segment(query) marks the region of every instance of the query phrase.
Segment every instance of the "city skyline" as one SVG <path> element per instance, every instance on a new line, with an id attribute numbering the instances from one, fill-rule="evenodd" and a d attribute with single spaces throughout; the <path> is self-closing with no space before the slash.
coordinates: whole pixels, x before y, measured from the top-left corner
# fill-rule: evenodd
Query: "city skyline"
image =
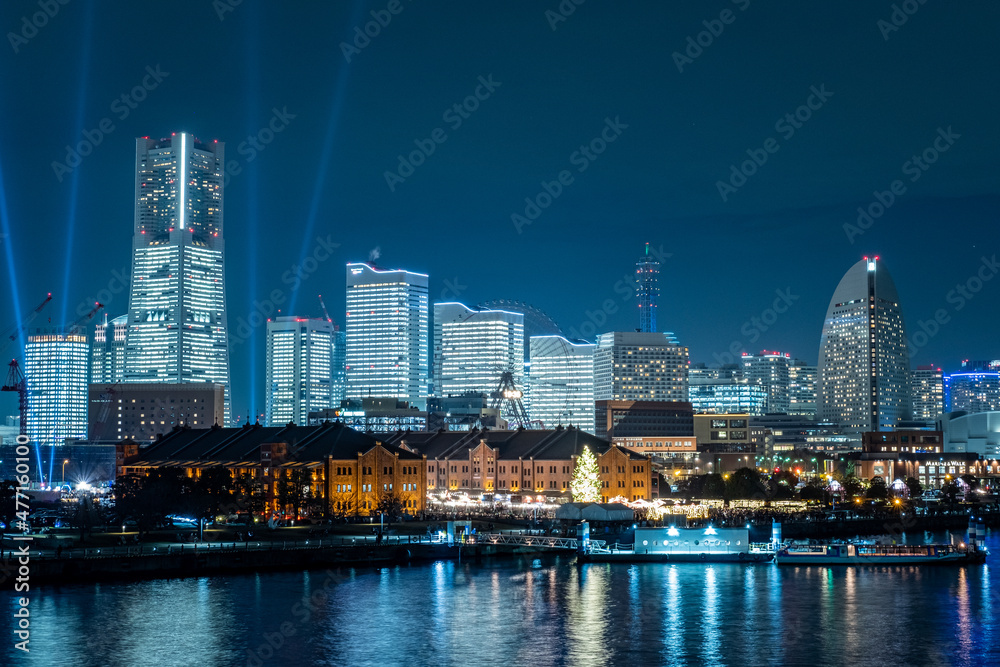
<path id="1" fill-rule="evenodd" d="M 0 316 L 13 324 L 49 290 L 53 326 L 73 320 L 99 299 L 111 316 L 125 313 L 130 249 L 126 235 L 134 210 L 131 157 L 135 136 L 165 137 L 176 131 L 229 144 L 226 170 L 227 270 L 234 414 L 264 411 L 264 324 L 269 315 L 320 316 L 315 294 L 328 294 L 331 314 L 344 313 L 341 266 L 379 248 L 388 263 L 430 275 L 429 298 L 478 303 L 500 299 L 525 301 L 551 315 L 566 334 L 635 329 L 634 258 L 646 241 L 661 264 L 658 325 L 689 343 L 693 360 L 715 365 L 764 348 L 782 349 L 813 364 L 826 300 L 843 268 L 867 253 L 892 260 L 914 344 L 912 363 L 954 368 L 962 357 L 997 357 L 990 331 L 996 324 L 993 255 L 1000 239 L 992 218 L 1000 190 L 991 160 L 998 147 L 987 112 L 996 93 L 968 64 L 995 60 L 995 44 L 967 35 L 984 29 L 998 10 L 989 4 L 946 11 L 929 7 L 887 39 L 878 28 L 882 7 L 766 10 L 751 5 L 691 64 L 675 58 L 709 18 L 701 7 L 659 8 L 613 18 L 628 39 L 576 56 L 612 18 L 609 8 L 583 8 L 553 27 L 542 9 L 522 4 L 505 13 L 456 6 L 445 23 L 434 23 L 434 14 L 406 10 L 359 54 L 343 52 L 368 14 L 345 7 L 310 8 L 318 20 L 306 23 L 250 2 L 218 15 L 211 6 L 191 4 L 184 30 L 238 56 L 222 75 L 204 80 L 202 59 L 119 29 L 146 16 L 139 7 L 116 11 L 83 3 L 70 5 L 0 66 L 13 91 L 34 91 L 2 110 L 0 171 L 0 253 L 7 263 Z M 524 55 L 499 63 L 489 55 L 498 38 L 485 25 L 502 26 L 524 44 Z M 418 46 L 436 30 L 469 57 L 441 59 Z M 880 74 L 922 66 L 932 98 Z M 569 86 L 531 66 L 538 59 L 596 84 Z M 409 158 L 439 125 L 447 138 L 417 166 Z M 528 225 L 514 226 L 510 216 L 547 197 L 561 191 Z M 398 65 L 408 52 L 435 75 L 410 82 Z M 756 95 L 756 73 L 780 62 L 783 68 L 765 96 Z M 746 166 L 771 133 L 781 146 L 764 164 Z M 460 246 L 478 251 L 478 263 L 436 249 Z M 649 75 L 662 85 L 652 99 L 638 92 Z M 291 47 L 292 34 L 312 45 L 305 60 Z M 811 117 L 797 128 L 782 119 L 801 109 Z M 19 26 L 21 10 L 7 5 L 0 18 Z M 109 29 L 124 36 L 115 44 L 93 38 Z M 79 56 L 66 68 L 52 64 L 61 52 Z M 16 398 L 4 394 L 0 409 L 16 413 Z M 844 56 L 836 69 L 821 54 L 828 51 Z M 607 144 L 599 155 L 586 147 L 598 139 Z M 179 17 L 165 16 L 163 30 L 178 25 Z M 574 181 L 557 180 L 564 167 Z"/>

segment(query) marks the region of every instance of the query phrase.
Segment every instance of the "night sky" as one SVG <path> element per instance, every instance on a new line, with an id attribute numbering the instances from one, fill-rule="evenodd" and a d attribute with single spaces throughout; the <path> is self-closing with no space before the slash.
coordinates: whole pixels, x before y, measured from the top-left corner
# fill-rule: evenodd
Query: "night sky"
<path id="1" fill-rule="evenodd" d="M 639 322 L 626 285 L 645 241 L 662 253 L 660 329 L 674 331 L 697 362 L 718 363 L 732 349 L 777 349 L 815 364 L 825 309 L 840 277 L 865 254 L 879 254 L 896 281 L 910 337 L 941 309 L 948 318 L 914 350 L 913 364 L 935 363 L 952 370 L 965 358 L 998 358 L 1000 284 L 992 258 L 1000 254 L 997 116 L 1000 3 L 926 1 L 889 2 L 771 3 L 749 0 L 688 3 L 532 2 L 239 2 L 69 2 L 50 18 L 41 15 L 37 1 L 7 0 L 1 5 L 0 116 L 0 327 L 8 327 L 52 291 L 54 298 L 36 324 L 72 322 L 100 297 L 112 317 L 126 312 L 128 297 L 115 276 L 129 268 L 133 222 L 134 137 L 184 131 L 226 142 L 227 158 L 237 161 L 224 195 L 229 324 L 233 330 L 275 289 L 283 294 L 285 314 L 318 316 L 321 292 L 335 320 L 343 321 L 345 262 L 365 260 L 378 248 L 380 265 L 430 273 L 431 300 L 521 299 L 548 313 L 567 333 L 634 329 Z M 263 410 L 264 327 L 231 349 L 234 414 Z M 285 275 L 319 248 L 318 238 L 340 246 L 294 289 Z M 67 168 L 67 150 L 90 136 L 101 141 L 75 168 Z M 419 145 L 435 147 L 412 171 L 404 164 Z M 773 321 L 767 313 L 781 292 L 791 305 Z M 357 38 L 367 23 L 386 18 L 375 37 Z M 0 399 L 0 414 L 14 414 L 17 403 L 9 393 Z M 857 227 L 859 206 L 882 215 Z M 141 101 L 120 99 L 139 85 Z M 548 205 L 534 212 L 524 199 Z M 762 332 L 751 317 L 770 322 Z"/>

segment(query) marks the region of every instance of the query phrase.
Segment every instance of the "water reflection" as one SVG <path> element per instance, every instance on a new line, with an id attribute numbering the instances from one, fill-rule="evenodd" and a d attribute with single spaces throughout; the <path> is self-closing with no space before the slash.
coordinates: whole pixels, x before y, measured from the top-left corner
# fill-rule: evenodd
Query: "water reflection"
<path id="1" fill-rule="evenodd" d="M 1000 664 L 994 595 L 1000 570 L 995 567 L 796 567 L 682 564 L 574 565 L 571 558 L 477 564 L 444 562 L 421 566 L 340 570 L 333 584 L 325 571 L 62 587 L 32 598 L 32 658 L 47 656 L 44 664 L 99 665 L 245 665 L 258 658 L 262 665 L 576 665 L 740 665 L 777 664 L 836 665 L 893 662 L 901 664 Z M 9 642 L 0 648 L 0 664 L 24 664 Z"/>

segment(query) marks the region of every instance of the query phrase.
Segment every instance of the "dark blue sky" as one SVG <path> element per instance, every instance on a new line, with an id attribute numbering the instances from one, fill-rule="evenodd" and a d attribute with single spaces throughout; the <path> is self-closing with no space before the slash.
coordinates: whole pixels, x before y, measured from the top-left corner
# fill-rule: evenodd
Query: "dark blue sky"
<path id="1" fill-rule="evenodd" d="M 226 2 L 68 3 L 35 32 L 23 23 L 40 10 L 37 2 L 9 0 L 0 7 L 2 99 L 0 103 L 0 258 L 0 322 L 5 327 L 53 291 L 45 316 L 70 322 L 130 264 L 135 136 L 185 131 L 224 142 L 239 166 L 224 194 L 230 327 L 276 289 L 295 302 L 295 315 L 318 315 L 321 291 L 335 319 L 343 319 L 344 265 L 381 248 L 380 264 L 430 273 L 432 300 L 519 299 L 547 311 L 566 331 L 589 332 L 587 322 L 608 318 L 601 330 L 635 328 L 634 302 L 621 288 L 646 240 L 664 251 L 660 324 L 690 346 L 693 361 L 715 362 L 734 347 L 778 349 L 815 363 L 825 308 L 841 275 L 864 254 L 880 254 L 896 281 L 911 336 L 941 308 L 949 320 L 916 348 L 913 362 L 955 367 L 963 357 L 997 358 L 1000 280 L 986 281 L 971 298 L 948 296 L 1000 250 L 996 62 L 1000 5 L 990 2 L 906 4 L 912 15 L 894 17 L 891 2 L 767 3 L 751 0 L 687 3 L 586 1 L 562 22 L 552 18 L 559 2 L 437 3 L 402 0 L 386 26 L 347 61 L 342 45 L 391 3 L 242 3 L 219 15 Z M 232 350 L 234 412 L 263 406 L 263 328 Z M 535 221 L 518 229 L 512 218 L 565 169 L 573 179 Z M 317 236 L 341 245 L 293 292 L 281 276 L 315 250 Z M 385 175 L 438 129 L 444 139 L 414 172 L 390 188 Z M 873 224 L 851 238 L 844 228 L 898 179 L 899 196 Z M 100 144 L 70 172 L 52 167 L 104 120 Z M 275 110 L 295 116 L 261 151 L 239 144 L 269 125 Z M 776 289 L 797 298 L 763 333 L 754 323 L 776 300 Z M 608 119 L 617 124 L 602 154 L 574 153 L 602 135 Z M 117 99 L 144 82 L 151 88 L 133 110 Z M 464 118 L 448 110 L 478 90 L 481 98 Z M 744 183 L 731 179 L 731 168 L 757 156 Z M 106 299 L 111 316 L 126 312 L 127 292 Z M 934 164 L 906 164 L 929 148 Z M 9 394 L 0 403 L 5 415 L 17 409 Z"/>

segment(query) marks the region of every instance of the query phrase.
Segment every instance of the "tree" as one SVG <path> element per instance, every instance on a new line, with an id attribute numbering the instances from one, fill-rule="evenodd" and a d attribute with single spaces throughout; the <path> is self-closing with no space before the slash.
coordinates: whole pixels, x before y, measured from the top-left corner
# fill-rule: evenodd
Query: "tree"
<path id="1" fill-rule="evenodd" d="M 850 474 L 845 476 L 842 482 L 842 488 L 844 497 L 847 501 L 862 494 L 863 490 L 863 485 L 860 479 L 853 475 Z"/>
<path id="2" fill-rule="evenodd" d="M 11 480 L 0 481 L 0 522 L 3 522 L 10 532 L 15 532 L 11 527 L 15 520 L 16 516 L 16 493 L 18 486 L 18 482 Z"/>
<path id="3" fill-rule="evenodd" d="M 921 497 L 923 490 L 921 483 L 915 477 L 906 477 L 905 483 L 909 491 L 909 497 L 912 499 L 916 499 Z"/>
<path id="4" fill-rule="evenodd" d="M 757 471 L 744 467 L 734 472 L 730 477 L 727 485 L 728 497 L 734 499 L 743 499 L 762 498 L 766 497 L 766 490 Z"/>
<path id="5" fill-rule="evenodd" d="M 394 520 L 401 517 L 403 508 L 402 501 L 393 493 L 381 494 L 374 512 L 384 515 L 386 522 L 390 524 Z"/>
<path id="6" fill-rule="evenodd" d="M 294 518 L 298 519 L 301 508 L 305 505 L 307 498 L 307 489 L 310 485 L 309 473 L 303 470 L 294 470 L 287 473 L 286 477 L 282 478 L 278 485 L 278 495 L 279 505 L 282 510 L 291 505 Z"/>
<path id="7" fill-rule="evenodd" d="M 721 474 L 713 473 L 703 476 L 702 490 L 701 497 L 708 499 L 721 499 L 726 497 L 727 488 L 725 480 Z"/>
<path id="8" fill-rule="evenodd" d="M 267 498 L 263 483 L 260 479 L 248 473 L 242 473 L 234 478 L 233 487 L 237 497 L 235 502 L 237 511 L 244 511 L 253 516 L 262 515 L 266 508 Z"/>
<path id="9" fill-rule="evenodd" d="M 808 483 L 800 490 L 799 495 L 800 499 L 804 501 L 814 501 L 823 500 L 825 496 L 825 493 L 823 489 L 818 487 L 812 483 Z"/>
<path id="10" fill-rule="evenodd" d="M 600 502 L 602 483 L 599 477 L 599 470 L 596 458 L 586 445 L 581 455 L 577 458 L 570 487 L 574 502 Z"/>
<path id="11" fill-rule="evenodd" d="M 871 483 L 866 493 L 867 499 L 880 500 L 888 498 L 888 490 L 884 478 L 876 474 L 871 480 Z"/>

